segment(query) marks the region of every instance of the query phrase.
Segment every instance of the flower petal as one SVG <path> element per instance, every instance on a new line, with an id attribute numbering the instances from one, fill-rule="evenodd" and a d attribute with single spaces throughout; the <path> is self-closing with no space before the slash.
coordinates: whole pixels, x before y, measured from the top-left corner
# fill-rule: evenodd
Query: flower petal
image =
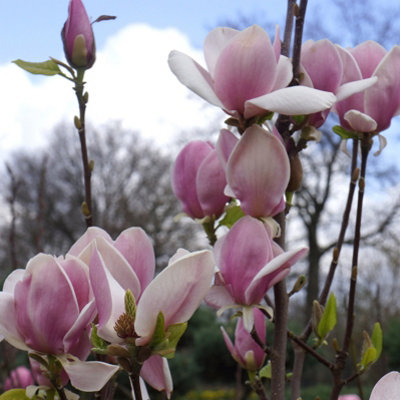
<path id="1" fill-rule="evenodd" d="M 377 81 L 377 76 L 376 78 L 375 76 L 370 78 L 361 80 L 354 81 L 346 83 L 339 87 L 336 93 L 337 100 L 338 102 L 356 93 L 362 92 L 363 91 L 369 88 L 374 85 Z"/>
<path id="2" fill-rule="evenodd" d="M 398 400 L 400 397 L 400 373 L 393 371 L 387 374 L 380 379 L 375 386 L 372 391 L 369 400 Z"/>
<path id="3" fill-rule="evenodd" d="M 257 217 L 273 216 L 281 210 L 284 205 L 281 201 L 289 180 L 290 169 L 289 160 L 285 149 L 280 140 L 272 134 L 258 126 L 254 125 L 247 129 L 234 149 L 228 161 L 227 170 L 227 178 L 228 184 L 234 193 L 236 198 L 240 200 L 243 211 L 247 214 Z"/>
<path id="4" fill-rule="evenodd" d="M 257 107 L 266 110 L 276 112 L 287 115 L 299 115 L 310 114 L 330 108 L 335 103 L 336 99 L 335 95 L 332 93 L 319 90 L 303 86 L 294 86 L 292 87 L 284 88 L 247 101 L 246 104 L 245 116 L 252 114 L 252 108 Z"/>
<path id="5" fill-rule="evenodd" d="M 82 252 L 91 242 L 97 238 L 101 237 L 108 241 L 108 242 L 112 242 L 112 240 L 108 233 L 102 229 L 98 227 L 89 227 L 86 231 L 74 244 L 70 249 L 67 254 L 69 254 L 78 257 Z"/>
<path id="6" fill-rule="evenodd" d="M 214 76 L 215 68 L 219 57 L 222 51 L 233 37 L 237 35 L 239 32 L 238 30 L 227 27 L 218 27 L 210 32 L 205 39 L 203 48 L 204 50 L 204 55 L 207 67 L 209 72 L 212 78 Z"/>
<path id="7" fill-rule="evenodd" d="M 140 282 L 141 292 L 147 286 L 154 277 L 155 267 L 155 258 L 153 246 L 149 238 L 143 229 L 134 227 L 125 230 L 118 236 L 114 243 L 114 247 L 119 250 L 135 272 Z"/>
<path id="8" fill-rule="evenodd" d="M 78 389 L 87 392 L 95 392 L 101 390 L 104 386 L 119 369 L 119 366 L 96 361 L 82 361 L 75 357 L 68 355 L 57 357 L 68 375 L 73 386 Z"/>
<path id="9" fill-rule="evenodd" d="M 189 56 L 177 51 L 172 51 L 169 56 L 168 61 L 171 70 L 182 84 L 186 86 L 195 93 L 210 103 L 221 108 L 225 108 L 215 93 L 213 88 L 212 79 L 209 73 Z"/>
<path id="10" fill-rule="evenodd" d="M 373 132 L 377 129 L 377 124 L 375 120 L 368 115 L 356 110 L 349 110 L 344 114 L 344 119 L 348 124 L 352 130 L 360 132 Z"/>
<path id="11" fill-rule="evenodd" d="M 192 253 L 177 260 L 162 271 L 148 286 L 145 290 L 138 304 L 135 325 L 135 329 L 138 335 L 142 336 L 141 345 L 151 339 L 159 312 L 163 313 L 166 327 L 172 324 L 185 322 L 189 319 L 200 304 L 210 287 L 214 269 L 214 260 L 210 251 L 206 250 Z"/>
<path id="12" fill-rule="evenodd" d="M 259 293 L 265 293 L 272 285 L 277 283 L 276 276 L 280 272 L 285 269 L 287 269 L 307 254 L 308 250 L 306 247 L 285 252 L 275 257 L 262 268 L 254 277 L 247 289 L 245 294 L 247 301 L 251 304 L 253 299 L 259 298 Z"/>
<path id="13" fill-rule="evenodd" d="M 154 355 L 145 361 L 141 370 L 141 377 L 151 386 L 155 389 L 159 391 L 165 391 L 167 398 L 170 398 L 173 387 L 172 379 L 167 360 L 159 355 Z"/>

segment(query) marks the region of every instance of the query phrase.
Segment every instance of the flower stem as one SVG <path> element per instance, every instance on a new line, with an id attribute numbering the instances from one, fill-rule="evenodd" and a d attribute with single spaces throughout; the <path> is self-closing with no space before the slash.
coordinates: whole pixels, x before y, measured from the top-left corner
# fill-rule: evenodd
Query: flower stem
<path id="1" fill-rule="evenodd" d="M 85 200 L 82 206 L 82 210 L 84 214 L 86 222 L 86 226 L 89 227 L 93 225 L 92 209 L 91 186 L 91 175 L 92 169 L 89 163 L 86 141 L 85 124 L 85 115 L 87 99 L 87 93 L 83 94 L 84 88 L 84 83 L 83 78 L 85 69 L 79 69 L 77 72 L 77 77 L 75 83 L 75 90 L 79 106 L 79 120 L 75 119 L 75 123 L 79 136 L 81 148 L 81 153 L 84 176 Z"/>
<path id="2" fill-rule="evenodd" d="M 139 375 L 134 373 L 130 373 L 129 375 L 129 379 L 130 381 L 134 400 L 142 400 L 142 397 L 140 385 L 140 379 Z"/>

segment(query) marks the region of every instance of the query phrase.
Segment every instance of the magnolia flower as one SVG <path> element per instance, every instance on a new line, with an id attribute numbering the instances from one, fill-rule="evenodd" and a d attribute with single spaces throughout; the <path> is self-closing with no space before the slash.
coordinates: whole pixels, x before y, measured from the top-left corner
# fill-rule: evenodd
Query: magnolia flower
<path id="1" fill-rule="evenodd" d="M 20 366 L 11 371 L 11 372 L 7 378 L 4 383 L 4 391 L 16 388 L 25 388 L 30 385 L 34 385 L 34 381 L 30 370 L 24 366 Z"/>
<path id="2" fill-rule="evenodd" d="M 89 274 L 98 313 L 98 335 L 108 342 L 123 345 L 126 337 L 136 337 L 136 346 L 147 346 L 152 338 L 160 311 L 164 317 L 165 329 L 174 324 L 186 322 L 197 308 L 211 285 L 214 266 L 212 254 L 208 251 L 194 253 L 180 252 L 172 258 L 169 265 L 153 280 L 155 264 L 153 250 L 149 239 L 141 228 L 131 228 L 121 233 L 114 242 L 106 232 L 98 228 L 89 228 L 85 235 L 71 248 L 69 254 L 74 254 L 89 265 Z M 150 385 L 158 390 L 164 390 L 169 397 L 172 390 L 172 383 L 166 359 L 154 354 L 144 362 L 140 376 Z M 132 292 L 137 304 L 135 321 L 126 328 L 130 330 L 125 335 L 115 330 L 116 323 L 125 312 L 125 294 L 128 289 Z"/>
<path id="3" fill-rule="evenodd" d="M 373 85 L 377 79 L 376 77 L 365 79 L 361 77 L 354 76 L 354 80 L 343 79 L 345 72 L 343 62 L 338 49 L 333 43 L 326 39 L 315 42 L 310 39 L 302 45 L 301 54 L 301 67 L 302 79 L 301 84 L 306 86 L 325 91 L 334 93 L 336 96 L 336 101 L 340 101 L 354 94 L 362 91 Z M 325 122 L 330 110 L 328 109 L 309 116 L 308 124 L 318 128 Z"/>
<path id="4" fill-rule="evenodd" d="M 392 371 L 384 376 L 377 382 L 372 391 L 369 400 L 398 400 L 400 397 L 400 373 Z"/>
<path id="5" fill-rule="evenodd" d="M 223 192 L 226 185 L 226 180 L 224 171 L 218 159 L 215 148 L 210 143 L 202 141 L 192 141 L 185 146 L 179 154 L 173 166 L 172 181 L 173 190 L 177 198 L 181 201 L 184 212 L 193 218 L 201 218 L 214 215 L 218 217 L 222 214 L 225 204 L 229 199 Z"/>
<path id="6" fill-rule="evenodd" d="M 285 205 L 283 197 L 290 178 L 290 168 L 289 159 L 280 138 L 257 125 L 253 125 L 245 131 L 240 140 L 236 139 L 233 134 L 226 130 L 221 131 L 217 146 L 217 151 L 226 171 L 226 178 L 229 187 L 227 191 L 232 197 L 236 197 L 240 201 L 242 209 L 246 214 L 256 217 L 269 217 L 275 215 L 284 209 Z"/>
<path id="7" fill-rule="evenodd" d="M 268 110 L 290 115 L 307 114 L 323 110 L 332 106 L 336 97 L 331 93 L 321 91 L 305 87 L 287 87 L 292 79 L 292 65 L 288 58 L 280 55 L 280 44 L 279 29 L 272 45 L 268 35 L 260 26 L 254 25 L 242 31 L 229 28 L 217 28 L 210 32 L 204 42 L 204 55 L 208 71 L 188 56 L 177 51 L 172 51 L 169 56 L 169 65 L 172 71 L 183 84 L 207 101 L 239 119 L 243 118 L 247 119 L 260 115 L 265 115 Z"/>
<path id="8" fill-rule="evenodd" d="M 265 360 L 266 355 L 264 351 L 256 341 L 253 338 L 249 332 L 244 328 L 243 319 L 239 317 L 235 332 L 234 345 L 223 327 L 221 328 L 226 345 L 232 356 L 240 365 L 243 368 L 250 371 L 257 371 L 262 367 Z M 254 318 L 254 325 L 255 331 L 262 343 L 265 344 L 266 338 L 266 332 L 265 317 L 259 309 L 253 308 Z"/>
<path id="9" fill-rule="evenodd" d="M 237 221 L 228 233 L 217 241 L 215 247 L 216 262 L 219 269 L 214 285 L 206 297 L 207 303 L 215 308 L 219 308 L 219 314 L 228 308 L 240 308 L 243 314 L 243 323 L 246 330 L 250 332 L 254 324 L 254 318 L 252 308 L 259 307 L 264 308 L 260 304 L 266 291 L 284 278 L 289 272 L 289 267 L 308 253 L 306 248 L 284 252 L 271 238 L 262 222 L 246 215 Z"/>
<path id="10" fill-rule="evenodd" d="M 25 270 L 19 269 L 12 272 L 7 278 L 0 296 L 0 333 L 10 344 L 19 349 L 31 352 L 56 356 L 61 363 L 71 379 L 71 383 L 79 389 L 99 390 L 116 371 L 115 367 L 101 363 L 87 363 L 81 362 L 88 356 L 91 347 L 88 335 L 88 327 L 96 315 L 95 304 L 88 278 L 88 266 L 75 257 L 57 258 L 44 254 L 39 254 L 29 261 Z M 91 388 L 81 386 L 71 378 L 71 369 L 67 370 L 65 362 L 69 357 L 77 361 L 72 367 L 78 364 L 86 364 L 85 373 L 81 372 L 81 379 L 90 381 L 95 364 L 97 381 L 95 386 Z"/>
<path id="11" fill-rule="evenodd" d="M 70 0 L 68 11 L 68 16 L 61 33 L 66 59 L 71 66 L 75 68 L 83 68 L 88 69 L 95 63 L 95 40 L 91 24 L 83 4 L 81 0 Z"/>
<path id="12" fill-rule="evenodd" d="M 346 51 L 337 45 L 343 64 L 345 73 L 342 82 L 343 83 L 358 79 L 376 77 L 378 81 L 371 87 L 367 88 L 364 92 L 355 94 L 337 103 L 335 108 L 339 116 L 342 127 L 350 131 L 374 133 L 378 134 L 387 129 L 390 125 L 392 117 L 400 114 L 400 46 L 395 46 L 388 52 L 376 42 L 368 41 Z M 380 150 L 385 146 L 386 140 L 380 135 Z"/>

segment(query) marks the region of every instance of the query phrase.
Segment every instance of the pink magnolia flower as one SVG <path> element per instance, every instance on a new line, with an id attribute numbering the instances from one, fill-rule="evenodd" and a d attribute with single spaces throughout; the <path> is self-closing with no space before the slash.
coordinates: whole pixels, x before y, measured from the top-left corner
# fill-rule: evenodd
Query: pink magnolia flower
<path id="1" fill-rule="evenodd" d="M 244 328 L 243 319 L 239 317 L 235 332 L 235 338 L 234 345 L 223 327 L 221 328 L 225 342 L 232 356 L 241 366 L 243 368 L 250 371 L 257 371 L 262 367 L 265 360 L 266 355 L 264 351 L 260 346 L 252 337 L 250 333 Z M 266 330 L 265 317 L 259 309 L 253 308 L 254 318 L 254 325 L 256 333 L 263 344 L 265 344 L 266 336 Z"/>
<path id="2" fill-rule="evenodd" d="M 223 109 L 228 113 L 238 118 L 248 118 L 266 114 L 266 110 L 290 115 L 307 114 L 319 111 L 331 107 L 335 100 L 335 96 L 331 93 L 320 91 L 305 87 L 287 87 L 292 78 L 292 65 L 288 58 L 280 55 L 280 39 L 278 30 L 272 45 L 268 35 L 260 26 L 254 25 L 242 31 L 229 28 L 217 28 L 210 32 L 204 42 L 204 55 L 208 71 L 186 55 L 177 51 L 170 52 L 169 64 L 172 71 L 183 84 L 207 101 Z"/>
<path id="3" fill-rule="evenodd" d="M 346 51 L 338 46 L 337 48 L 342 59 L 345 73 L 342 82 L 345 83 L 351 80 L 373 77 L 377 77 L 377 82 L 371 87 L 367 88 L 364 92 L 355 94 L 340 102 L 335 105 L 336 110 L 339 116 L 341 124 L 344 128 L 351 131 L 362 132 L 380 133 L 389 127 L 391 122 L 392 117 L 400 113 L 400 46 L 395 46 L 388 52 L 376 42 L 368 41 Z"/>
<path id="4" fill-rule="evenodd" d="M 351 394 L 347 394 L 349 395 L 342 395 L 338 397 L 338 400 L 360 400 L 360 397 L 357 395 Z"/>
<path id="5" fill-rule="evenodd" d="M 57 258 L 44 254 L 39 254 L 29 261 L 25 270 L 19 269 L 12 272 L 7 278 L 0 296 L 0 334 L 12 345 L 18 349 L 56 356 L 65 369 L 64 359 L 73 358 L 81 362 L 88 356 L 91 347 L 88 335 L 89 326 L 96 314 L 95 304 L 89 282 L 87 265 L 75 257 Z M 114 367 L 110 369 L 106 364 L 100 363 L 97 374 L 97 385 L 90 390 L 99 390 L 116 371 Z M 93 372 L 90 364 L 81 378 L 89 380 L 89 376 Z M 71 379 L 70 372 L 66 368 L 67 373 Z M 86 388 L 75 386 L 79 389 L 85 390 Z"/>
<path id="6" fill-rule="evenodd" d="M 227 182 L 229 187 L 228 192 L 239 200 L 243 210 L 246 214 L 256 217 L 269 217 L 275 215 L 284 209 L 285 205 L 283 197 L 290 178 L 290 165 L 287 153 L 280 139 L 275 135 L 254 124 L 245 131 L 239 141 L 227 130 L 221 131 L 217 146 L 217 152 L 225 165 Z"/>
<path id="7" fill-rule="evenodd" d="M 125 231 L 113 242 L 105 232 L 98 228 L 90 228 L 84 236 L 71 248 L 70 253 L 76 254 L 89 265 L 89 274 L 98 312 L 98 335 L 109 342 L 123 344 L 124 340 L 115 331 L 114 327 L 121 315 L 125 313 L 124 295 L 128 289 L 132 292 L 137 303 L 136 318 L 131 332 L 135 332 L 137 346 L 146 346 L 152 338 L 159 312 L 163 312 L 166 330 L 172 324 L 186 322 L 197 308 L 211 285 L 214 263 L 211 253 L 206 251 L 189 254 L 181 252 L 171 259 L 170 265 L 151 281 L 154 274 L 154 256 L 149 239 L 140 228 L 131 228 Z M 158 390 L 165 390 L 168 396 L 172 390 L 172 383 L 166 359 L 154 355 L 145 361 L 141 373 L 142 378 L 150 385 Z M 149 282 L 149 270 L 152 275 Z"/>
<path id="8" fill-rule="evenodd" d="M 224 195 L 224 189 L 226 185 L 225 173 L 218 159 L 215 148 L 210 143 L 202 141 L 192 141 L 185 146 L 179 154 L 174 164 L 172 176 L 172 182 L 173 190 L 177 198 L 181 201 L 184 212 L 193 218 L 201 218 L 214 215 L 218 217 L 222 214 L 225 205 L 229 198 Z"/>
<path id="9" fill-rule="evenodd" d="M 142 292 L 154 277 L 155 269 L 155 259 L 153 247 L 149 238 L 142 228 L 132 227 L 125 230 L 114 241 L 107 232 L 100 228 L 96 227 L 90 227 L 69 250 L 68 255 L 76 256 L 88 266 L 91 262 L 91 258 L 95 249 L 100 253 L 111 274 L 122 286 L 125 290 L 130 289 L 137 301 L 140 297 Z"/>
<path id="10" fill-rule="evenodd" d="M 239 219 L 227 234 L 217 241 L 215 247 L 216 259 L 219 269 L 214 286 L 207 295 L 206 300 L 208 304 L 223 311 L 228 308 L 239 307 L 243 313 L 243 321 L 245 329 L 250 332 L 254 323 L 252 307 L 259 307 L 265 293 L 270 288 L 285 277 L 289 272 L 289 268 L 297 261 L 308 253 L 306 248 L 284 252 L 271 238 L 262 222 L 254 218 L 247 216 Z"/>
<path id="11" fill-rule="evenodd" d="M 34 385 L 34 381 L 30 370 L 24 366 L 20 366 L 11 371 L 8 377 L 4 383 L 4 391 L 17 388 L 25 388 L 30 385 Z"/>
<path id="12" fill-rule="evenodd" d="M 374 387 L 371 393 L 369 400 L 398 400 L 400 397 L 400 373 L 393 371 L 387 374 L 380 379 Z"/>
<path id="13" fill-rule="evenodd" d="M 343 81 L 343 74 L 345 74 L 343 62 L 338 49 L 333 43 L 326 39 L 315 42 L 310 40 L 303 44 L 301 52 L 301 65 L 302 79 L 301 84 L 306 86 L 325 91 L 334 93 L 336 96 L 336 101 L 340 101 L 354 94 L 362 91 L 373 85 L 376 81 L 376 77 L 366 79 L 362 79 L 362 77 L 354 76 L 354 80 L 347 80 Z M 330 110 L 328 109 L 311 115 L 308 122 L 311 125 L 318 128 L 325 122 Z"/>
<path id="14" fill-rule="evenodd" d="M 65 55 L 68 62 L 73 68 L 83 68 L 88 69 L 95 63 L 95 40 L 91 24 L 83 4 L 81 0 L 70 0 L 68 11 L 68 17 L 65 23 L 61 34 L 64 46 Z"/>

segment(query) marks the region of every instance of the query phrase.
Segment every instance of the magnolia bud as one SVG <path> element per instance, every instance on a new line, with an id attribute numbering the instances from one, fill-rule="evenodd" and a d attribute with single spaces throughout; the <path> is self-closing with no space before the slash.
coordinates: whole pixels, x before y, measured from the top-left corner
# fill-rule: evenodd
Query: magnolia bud
<path id="1" fill-rule="evenodd" d="M 74 68 L 81 68 L 88 69 L 95 63 L 95 41 L 91 24 L 85 9 L 81 0 L 70 0 L 68 11 L 68 16 L 61 33 L 66 58 L 69 64 Z"/>

